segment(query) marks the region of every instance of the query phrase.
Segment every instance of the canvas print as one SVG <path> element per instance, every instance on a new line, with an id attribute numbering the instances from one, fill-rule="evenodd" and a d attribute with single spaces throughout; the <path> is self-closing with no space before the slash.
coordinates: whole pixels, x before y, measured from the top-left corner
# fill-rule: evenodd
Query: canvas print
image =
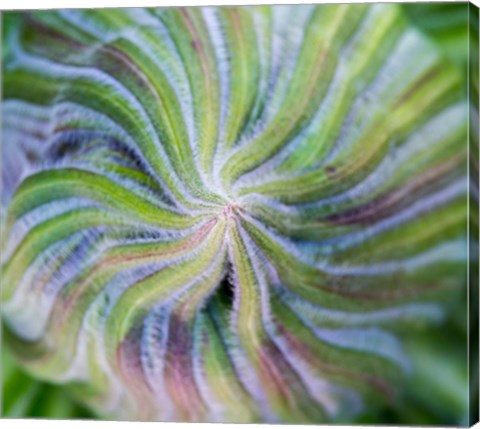
<path id="1" fill-rule="evenodd" d="M 375 4 L 354 3 L 277 6 L 122 8 L 3 12 L 2 18 L 1 225 L 2 417 L 207 422 L 420 425 L 466 426 L 478 419 L 478 9 L 469 3 Z"/>

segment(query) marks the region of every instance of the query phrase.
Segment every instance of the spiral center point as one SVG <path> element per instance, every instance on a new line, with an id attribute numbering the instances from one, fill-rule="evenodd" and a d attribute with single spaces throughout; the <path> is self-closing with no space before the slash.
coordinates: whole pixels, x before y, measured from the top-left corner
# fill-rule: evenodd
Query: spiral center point
<path id="1" fill-rule="evenodd" d="M 223 215 L 227 220 L 232 218 L 234 215 L 234 211 L 236 208 L 237 207 L 235 203 L 230 203 L 224 207 L 222 213 Z"/>

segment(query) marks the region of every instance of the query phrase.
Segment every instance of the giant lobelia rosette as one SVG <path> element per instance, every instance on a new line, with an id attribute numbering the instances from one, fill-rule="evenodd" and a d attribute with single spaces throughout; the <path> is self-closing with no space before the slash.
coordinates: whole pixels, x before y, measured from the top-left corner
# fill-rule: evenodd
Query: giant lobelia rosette
<path id="1" fill-rule="evenodd" d="M 20 363 L 35 377 L 69 386 L 77 397 L 104 418 L 155 420 L 304 422 L 348 421 L 372 404 L 394 400 L 412 366 L 400 339 L 420 326 L 442 322 L 447 303 L 464 292 L 467 172 L 466 117 L 462 75 L 431 39 L 410 24 L 398 5 L 348 5 L 200 8 L 65 10 L 8 15 L 4 22 L 1 295 L 6 344 Z"/>

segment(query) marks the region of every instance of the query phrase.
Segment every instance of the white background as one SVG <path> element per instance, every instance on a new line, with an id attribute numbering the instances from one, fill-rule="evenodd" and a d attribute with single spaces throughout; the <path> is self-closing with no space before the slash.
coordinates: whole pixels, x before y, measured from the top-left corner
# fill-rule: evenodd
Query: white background
<path id="1" fill-rule="evenodd" d="M 69 8 L 116 7 L 130 7 L 149 6 L 154 7 L 171 6 L 192 6 L 225 5 L 270 4 L 285 4 L 312 3 L 312 1 L 264 0 L 181 0 L 174 1 L 156 0 L 39 0 L 0 0 L 0 10 L 35 9 Z M 127 422 L 76 421 L 32 420 L 13 420 L 0 418 L 0 429 L 7 429 L 128 429 L 152 429 L 156 428 L 175 429 L 209 429 L 213 428 L 224 429 L 276 429 L 296 429 L 302 426 L 286 425 L 264 425 L 212 424 L 167 423 L 153 422 L 149 423 Z M 360 429 L 362 426 L 333 426 L 337 429 Z M 341 3 L 346 1 L 338 0 L 329 0 L 328 3 Z M 350 0 L 349 3 L 361 3 L 361 0 Z M 479 6 L 480 0 L 473 0 L 473 3 Z M 314 426 L 318 428 L 327 428 L 327 426 Z M 374 2 L 374 0 L 364 0 L 363 2 Z M 393 2 L 388 0 L 382 0 L 382 2 Z M 382 429 L 381 425 L 375 428 Z M 474 426 L 479 429 L 480 425 Z"/>
<path id="2" fill-rule="evenodd" d="M 154 6 L 158 7 L 171 6 L 196 6 L 219 5 L 242 5 L 265 4 L 285 4 L 318 3 L 343 3 L 347 2 L 352 3 L 372 3 L 376 0 L 328 0 L 306 1 L 272 0 L 172 0 L 168 1 L 162 0 L 66 0 L 0 0 L 0 10 L 31 9 L 70 8 L 117 7 L 127 7 Z M 480 5 L 480 0 L 471 1 L 478 6 Z M 438 2 L 441 1 L 452 2 L 456 0 L 434 0 Z M 385 3 L 390 2 L 399 2 L 388 0 L 380 0 Z"/>

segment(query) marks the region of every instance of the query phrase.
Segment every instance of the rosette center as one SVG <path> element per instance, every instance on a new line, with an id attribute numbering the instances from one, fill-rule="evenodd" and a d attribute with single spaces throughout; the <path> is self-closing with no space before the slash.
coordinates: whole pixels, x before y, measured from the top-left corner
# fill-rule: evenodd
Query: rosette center
<path id="1" fill-rule="evenodd" d="M 237 209 L 237 205 L 234 203 L 230 203 L 224 207 L 222 211 L 222 214 L 227 220 L 232 218 L 234 216 L 235 212 Z"/>

